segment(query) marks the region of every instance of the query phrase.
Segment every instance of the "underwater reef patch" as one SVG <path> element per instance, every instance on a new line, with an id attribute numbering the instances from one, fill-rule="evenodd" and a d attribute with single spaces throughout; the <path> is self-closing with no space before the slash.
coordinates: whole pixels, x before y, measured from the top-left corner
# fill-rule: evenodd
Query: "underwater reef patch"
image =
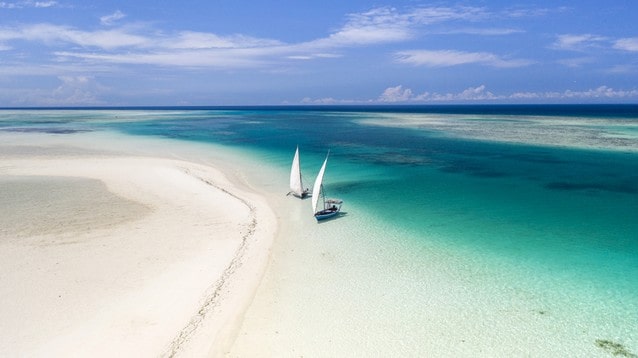
<path id="1" fill-rule="evenodd" d="M 596 341 L 596 345 L 601 348 L 615 356 L 625 357 L 630 358 L 638 358 L 638 355 L 631 352 L 625 347 L 622 344 L 608 340 L 598 339 Z"/>

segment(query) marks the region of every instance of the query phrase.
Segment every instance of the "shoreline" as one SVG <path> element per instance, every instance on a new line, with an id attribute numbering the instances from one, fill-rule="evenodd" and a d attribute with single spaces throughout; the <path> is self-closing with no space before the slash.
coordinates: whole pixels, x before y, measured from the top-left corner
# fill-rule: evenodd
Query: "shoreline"
<path id="1" fill-rule="evenodd" d="M 4 194 L 7 212 L 21 204 L 21 211 L 10 219 L 17 223 L 0 231 L 0 253 L 5 264 L 1 293 L 7 303 L 0 310 L 4 325 L 0 349 L 3 355 L 105 355 L 215 355 L 231 344 L 234 335 L 263 275 L 278 225 L 276 216 L 263 197 L 214 167 L 157 153 L 151 156 L 128 148 L 118 154 L 107 148 L 112 142 L 101 142 L 82 136 L 14 135 L 0 146 L 0 177 L 5 185 L 0 193 Z M 28 221 L 39 219 L 38 226 Z M 88 139 L 90 146 L 82 145 Z"/>

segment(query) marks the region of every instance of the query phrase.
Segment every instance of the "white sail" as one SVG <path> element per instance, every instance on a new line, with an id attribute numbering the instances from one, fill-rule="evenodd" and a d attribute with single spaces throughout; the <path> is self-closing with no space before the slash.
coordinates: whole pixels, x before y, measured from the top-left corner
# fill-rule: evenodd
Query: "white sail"
<path id="1" fill-rule="evenodd" d="M 303 193 L 303 187 L 300 168 L 299 148 L 297 147 L 293 160 L 290 175 L 290 189 L 293 194 L 297 196 L 301 197 Z"/>
<path id="2" fill-rule="evenodd" d="M 322 196 L 321 192 L 322 182 L 327 162 L 328 158 L 328 155 L 327 155 L 319 172 L 313 186 L 312 202 L 313 212 L 318 212 L 317 207 L 318 201 L 320 196 Z M 324 208 L 319 209 L 323 211 Z"/>

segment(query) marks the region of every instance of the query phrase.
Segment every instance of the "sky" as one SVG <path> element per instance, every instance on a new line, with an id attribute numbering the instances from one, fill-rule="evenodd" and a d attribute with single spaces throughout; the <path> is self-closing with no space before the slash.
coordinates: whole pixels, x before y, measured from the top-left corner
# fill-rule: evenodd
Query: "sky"
<path id="1" fill-rule="evenodd" d="M 75 106 L 169 106 L 244 105 L 528 103 L 638 103 L 638 0 L 582 1 L 539 0 L 532 2 L 501 1 L 337 0 L 308 1 L 292 0 L 183 0 L 87 1 L 71 0 L 0 0 L 0 107 Z"/>

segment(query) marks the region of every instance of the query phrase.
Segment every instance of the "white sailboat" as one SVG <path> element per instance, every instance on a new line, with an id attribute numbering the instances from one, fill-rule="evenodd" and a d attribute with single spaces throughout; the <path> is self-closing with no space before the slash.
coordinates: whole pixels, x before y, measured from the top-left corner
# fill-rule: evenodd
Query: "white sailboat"
<path id="1" fill-rule="evenodd" d="M 301 174 L 300 166 L 299 147 L 297 146 L 294 157 L 292 163 L 290 175 L 290 190 L 289 194 L 292 194 L 297 197 L 301 198 L 305 198 L 308 194 L 308 190 L 303 188 L 303 184 Z"/>
<path id="2" fill-rule="evenodd" d="M 343 201 L 339 199 L 326 199 L 322 183 L 328 159 L 329 153 L 328 153 L 318 174 L 313 186 L 312 204 L 314 215 L 317 221 L 324 220 L 336 216 L 340 211 Z M 323 204 L 321 208 L 317 208 L 320 197 Z"/>

